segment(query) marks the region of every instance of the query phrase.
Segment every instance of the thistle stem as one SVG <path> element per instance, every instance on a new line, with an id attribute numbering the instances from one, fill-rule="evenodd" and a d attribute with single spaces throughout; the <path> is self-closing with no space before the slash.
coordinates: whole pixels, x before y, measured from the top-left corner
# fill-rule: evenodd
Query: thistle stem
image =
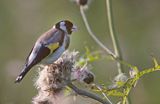
<path id="1" fill-rule="evenodd" d="M 107 53 L 111 55 L 115 58 L 116 56 L 114 53 L 101 42 L 92 31 L 89 24 L 85 14 L 84 9 L 81 5 L 80 7 L 80 12 L 85 25 L 87 30 L 89 34 L 100 47 L 104 49 Z"/>
<path id="2" fill-rule="evenodd" d="M 121 52 L 120 47 L 118 43 L 118 39 L 116 33 L 114 25 L 112 8 L 112 4 L 111 0 L 106 0 L 106 8 L 107 10 L 108 22 L 110 34 L 112 40 L 115 53 L 116 57 L 120 59 L 121 60 L 123 60 Z M 117 62 L 118 71 L 119 75 L 120 73 L 124 73 L 124 71 L 123 67 L 121 63 Z M 131 104 L 131 101 L 129 95 L 128 98 L 125 100 L 127 100 L 127 104 Z"/>
<path id="3" fill-rule="evenodd" d="M 112 40 L 113 46 L 115 53 L 116 57 L 120 59 L 121 60 L 122 60 L 122 56 L 118 42 L 118 39 L 115 31 L 113 19 L 112 8 L 111 0 L 106 0 L 106 6 L 107 10 L 108 22 L 110 35 Z M 124 71 L 121 64 L 118 62 L 117 61 L 118 73 L 124 73 Z"/>
<path id="4" fill-rule="evenodd" d="M 113 104 L 111 101 L 104 92 L 103 92 L 101 87 L 97 85 L 96 87 L 100 90 L 102 94 L 105 98 L 110 104 Z"/>
<path id="5" fill-rule="evenodd" d="M 93 99 L 98 101 L 102 103 L 103 104 L 112 104 L 110 102 L 106 101 L 100 97 L 95 94 L 89 92 L 85 90 L 80 89 L 71 83 L 68 83 L 68 86 L 78 94 L 81 95 L 86 96 Z"/>

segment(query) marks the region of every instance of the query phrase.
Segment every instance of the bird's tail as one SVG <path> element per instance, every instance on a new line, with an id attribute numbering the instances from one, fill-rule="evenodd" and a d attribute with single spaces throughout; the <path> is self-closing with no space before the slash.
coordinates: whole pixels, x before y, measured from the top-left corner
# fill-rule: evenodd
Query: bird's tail
<path id="1" fill-rule="evenodd" d="M 18 76 L 15 81 L 15 83 L 20 83 L 21 81 L 30 69 L 30 67 L 25 66 L 22 71 Z"/>

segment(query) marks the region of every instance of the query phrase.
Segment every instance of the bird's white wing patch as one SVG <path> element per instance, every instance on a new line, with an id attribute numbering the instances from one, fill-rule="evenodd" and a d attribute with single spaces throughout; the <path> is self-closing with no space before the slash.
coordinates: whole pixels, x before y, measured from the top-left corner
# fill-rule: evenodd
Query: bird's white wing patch
<path id="1" fill-rule="evenodd" d="M 39 50 L 41 46 L 41 44 L 40 43 L 36 43 L 28 59 L 28 64 L 30 64 L 35 58 L 36 57 Z"/>

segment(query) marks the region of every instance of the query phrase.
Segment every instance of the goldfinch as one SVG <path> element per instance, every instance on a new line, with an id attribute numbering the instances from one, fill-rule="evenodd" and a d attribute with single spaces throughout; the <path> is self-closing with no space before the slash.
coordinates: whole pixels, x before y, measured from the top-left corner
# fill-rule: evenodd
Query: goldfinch
<path id="1" fill-rule="evenodd" d="M 71 22 L 67 20 L 64 20 L 57 23 L 50 29 L 39 37 L 36 42 L 29 54 L 27 58 L 24 66 L 21 72 L 16 79 L 15 83 L 17 83 L 21 81 L 30 69 L 34 66 L 39 63 L 41 63 L 45 65 L 51 64 L 55 62 L 69 46 L 70 42 L 70 37 L 71 33 L 77 30 L 77 27 L 71 23 Z"/>

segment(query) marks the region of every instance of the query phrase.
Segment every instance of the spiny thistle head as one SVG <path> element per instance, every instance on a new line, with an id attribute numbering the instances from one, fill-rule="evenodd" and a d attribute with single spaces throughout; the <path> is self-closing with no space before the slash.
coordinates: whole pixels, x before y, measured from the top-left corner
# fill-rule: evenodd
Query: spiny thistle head
<path id="1" fill-rule="evenodd" d="M 78 5 L 82 5 L 83 6 L 87 5 L 88 1 L 89 0 L 76 0 Z"/>
<path id="2" fill-rule="evenodd" d="M 55 97 L 59 96 L 63 97 L 61 96 L 64 94 L 61 94 L 66 86 L 67 85 L 67 81 L 70 81 L 71 75 L 71 71 L 75 62 L 76 58 L 78 52 L 72 51 L 74 52 L 70 52 L 66 51 L 56 62 L 47 66 L 43 66 L 41 71 L 39 72 L 39 76 L 37 78 L 35 85 L 38 91 L 38 95 L 37 96 L 33 98 L 33 104 L 55 104 Z M 61 97 L 57 97 L 59 98 Z"/>
<path id="3" fill-rule="evenodd" d="M 39 75 L 35 83 L 35 87 L 36 86 L 38 90 L 42 90 L 44 91 L 51 90 L 51 89 L 55 91 L 59 89 L 60 89 L 65 86 L 65 80 L 69 80 L 71 76 L 71 71 L 76 60 L 76 55 L 77 57 L 78 52 L 72 51 L 74 52 L 70 52 L 66 51 L 56 62 L 47 66 L 41 66 L 43 67 L 41 71 L 40 70 Z"/>
<path id="4" fill-rule="evenodd" d="M 108 86 L 108 89 L 112 89 L 119 88 L 125 84 L 127 82 L 128 78 L 126 75 L 127 74 L 121 73 L 119 74 L 114 78 L 113 83 L 112 85 Z"/>
<path id="5" fill-rule="evenodd" d="M 89 70 L 86 64 L 82 67 L 77 68 L 79 69 L 75 68 L 75 70 L 73 70 L 72 75 L 72 79 L 76 79 L 77 81 L 82 82 L 88 84 L 92 83 L 94 81 L 95 77 L 93 73 Z"/>
<path id="6" fill-rule="evenodd" d="M 70 0 L 76 3 L 77 5 L 83 7 L 84 9 L 88 9 L 88 7 L 91 2 L 91 0 Z"/>
<path id="7" fill-rule="evenodd" d="M 55 63 L 46 66 L 42 66 L 42 70 L 40 72 L 39 70 L 39 75 L 36 80 L 35 85 L 38 91 L 38 95 L 37 96 L 33 98 L 33 104 L 55 104 L 55 103 L 59 104 L 59 101 L 58 103 L 54 101 L 57 101 L 56 97 L 57 97 L 61 98 L 58 96 L 64 97 L 63 91 L 63 90 L 67 85 L 69 82 L 70 84 L 73 78 L 78 81 L 87 83 L 88 84 L 94 81 L 94 76 L 92 72 L 88 70 L 87 65 L 81 66 L 77 66 L 76 63 L 78 52 L 73 51 L 73 52 L 66 51 Z"/>

